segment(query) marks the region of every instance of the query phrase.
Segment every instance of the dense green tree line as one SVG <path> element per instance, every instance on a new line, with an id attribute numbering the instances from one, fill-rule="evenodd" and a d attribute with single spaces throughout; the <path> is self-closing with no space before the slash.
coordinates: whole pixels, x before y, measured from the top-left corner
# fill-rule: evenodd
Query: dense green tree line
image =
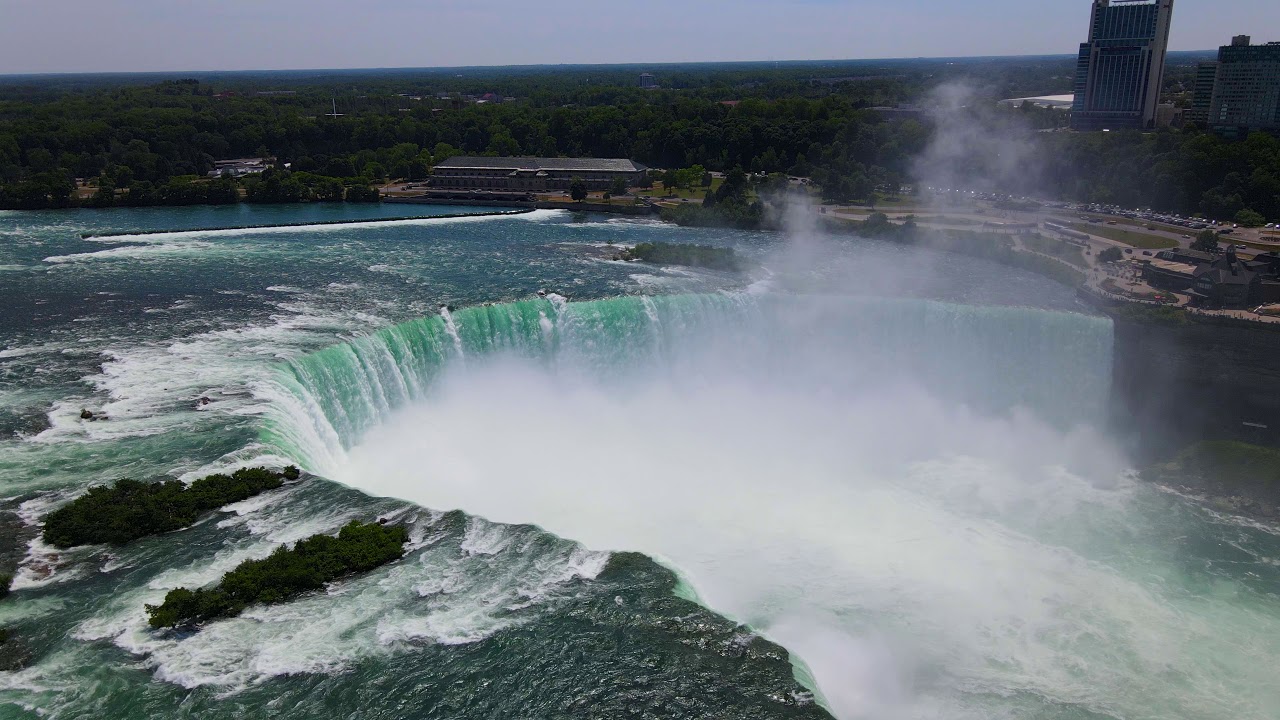
<path id="1" fill-rule="evenodd" d="M 174 531 L 191 525 L 203 514 L 229 503 L 238 502 L 268 490 L 280 487 L 284 481 L 299 478 L 298 468 L 291 467 L 280 472 L 259 468 L 240 469 L 230 475 L 216 474 L 195 481 L 189 486 L 176 479 L 152 484 L 123 478 L 112 487 L 102 486 L 91 487 L 87 493 L 44 517 L 43 538 L 54 547 L 64 548 L 95 544 L 121 545 L 143 537 Z"/>
<path id="2" fill-rule="evenodd" d="M 1047 163 L 1043 177 L 1051 195 L 1085 202 L 1112 203 L 1128 207 L 1147 207 L 1186 214 L 1200 213 L 1218 220 L 1233 220 L 1245 209 L 1271 220 L 1280 220 L 1280 138 L 1258 132 L 1241 141 L 1230 140 L 1195 127 L 1183 131 L 1098 133 L 1055 133 L 1043 139 L 1042 155 Z"/>
<path id="3" fill-rule="evenodd" d="M 434 163 L 455 154 L 629 157 L 659 168 L 786 173 L 812 177 L 826 199 L 838 202 L 873 201 L 876 187 L 892 192 L 901 184 L 936 179 L 915 162 L 945 129 L 981 121 L 987 135 L 1000 139 L 1014 129 L 1054 129 L 1064 124 L 1064 114 L 1028 107 L 981 115 L 1001 97 L 1069 90 L 1071 63 L 1065 58 L 941 61 L 909 61 L 673 66 L 658 74 L 665 89 L 647 92 L 633 86 L 638 65 L 553 71 L 517 68 L 312 75 L 250 74 L 148 84 L 129 78 L 0 84 L 0 208 L 211 203 L 361 200 L 375 199 L 368 186 L 386 178 L 425 179 Z M 1012 156 L 996 142 L 978 143 L 948 169 L 956 183 L 981 175 L 981 185 L 1021 194 L 1034 190 L 1065 199 L 1111 203 L 1227 218 L 1280 218 L 1280 163 L 1276 138 L 1264 135 L 1237 142 L 1192 129 L 1151 133 L 1031 133 L 1025 172 L 992 176 L 995 156 Z M 942 107 L 930 91 L 956 77 L 982 78 L 982 88 L 934 120 L 886 122 L 871 106 L 909 101 Z M 236 182 L 207 179 L 216 159 L 271 155 L 293 173 Z M 437 99 L 434 92 L 482 92 L 517 96 L 517 102 L 475 104 L 459 98 Z M 1186 88 L 1192 64 L 1171 65 L 1167 90 L 1175 99 Z M 77 199 L 75 177 L 101 188 L 93 198 Z M 291 94 L 256 95 L 286 87 Z M 340 116 L 330 116 L 336 95 Z"/>
<path id="4" fill-rule="evenodd" d="M 266 559 L 246 561 L 224 575 L 217 587 L 192 590 L 180 588 L 169 591 L 161 605 L 146 605 L 150 626 L 158 628 L 193 624 L 239 615 L 248 605 L 281 603 L 306 592 L 322 589 L 327 583 L 349 574 L 367 571 L 402 557 L 409 534 L 403 526 L 353 521 L 341 529 L 337 537 L 320 534 L 300 541 L 291 548 L 282 546 Z"/>
<path id="5" fill-rule="evenodd" d="M 927 128 L 916 123 L 883 123 L 863 99 L 830 93 L 820 98 L 748 99 L 734 107 L 676 93 L 622 93 L 617 104 L 537 106 L 528 103 L 470 105 L 445 109 L 421 102 L 407 112 L 366 112 L 336 117 L 304 114 L 314 111 L 292 98 L 220 97 L 205 94 L 199 84 L 168 83 L 157 86 L 113 89 L 40 103 L 2 102 L 0 106 L 0 200 L 7 207 L 60 207 L 75 203 L 72 178 L 97 179 L 100 184 L 165 203 L 183 195 L 170 185 L 175 178 L 207 175 L 217 158 L 271 155 L 300 173 L 345 179 L 426 178 L 433 163 L 453 154 L 631 157 L 656 166 L 681 168 L 700 165 L 715 171 L 740 166 L 750 171 L 811 173 L 816 167 L 838 175 L 862 178 L 861 184 L 900 179 L 929 138 Z M 299 193 L 284 187 L 279 194 L 288 199 Z M 247 200 L 255 195 L 246 182 Z"/>

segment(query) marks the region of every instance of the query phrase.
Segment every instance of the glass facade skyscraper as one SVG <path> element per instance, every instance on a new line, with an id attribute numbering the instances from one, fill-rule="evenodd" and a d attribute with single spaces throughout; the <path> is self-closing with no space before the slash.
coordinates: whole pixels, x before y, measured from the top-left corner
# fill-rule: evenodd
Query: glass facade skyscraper
<path id="1" fill-rule="evenodd" d="M 1220 47 L 1208 120 L 1208 124 L 1224 134 L 1243 134 L 1251 131 L 1280 129 L 1280 43 L 1253 45 L 1249 36 L 1237 36 L 1231 45 Z"/>
<path id="2" fill-rule="evenodd" d="M 1159 101 L 1172 12 L 1173 0 L 1094 0 L 1090 29 L 1089 41 L 1080 45 L 1071 127 L 1080 130 L 1092 130 L 1153 127 Z"/>

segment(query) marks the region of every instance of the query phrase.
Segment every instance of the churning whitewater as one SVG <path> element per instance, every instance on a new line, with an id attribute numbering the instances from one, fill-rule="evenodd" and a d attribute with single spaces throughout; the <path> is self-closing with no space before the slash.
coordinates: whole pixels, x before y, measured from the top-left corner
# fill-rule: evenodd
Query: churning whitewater
<path id="1" fill-rule="evenodd" d="M 292 362 L 281 374 L 282 416 L 271 427 L 285 454 L 309 461 L 311 470 L 372 493 L 465 510 L 499 522 L 530 522 L 595 549 L 643 551 L 671 566 L 706 605 L 748 624 L 798 655 L 824 703 L 840 717 L 983 717 L 1081 713 L 1120 717 L 1268 717 L 1280 696 L 1243 698 L 1268 684 L 1258 657 L 1276 657 L 1275 617 L 1258 617 L 1267 600 L 1246 591 L 1212 604 L 1188 588 L 1196 580 L 1155 529 L 1166 502 L 1123 476 L 1123 464 L 1090 425 L 1100 419 L 1106 399 L 1111 347 L 1110 322 L 1080 315 L 1007 308 L 977 308 L 924 301 L 809 297 L 681 296 L 564 304 L 553 299 L 475 308 L 402 325 Z"/>
<path id="2" fill-rule="evenodd" d="M 547 212 L 477 220 L 429 218 L 458 209 L 421 207 L 421 220 L 210 232 L 194 228 L 384 219 L 389 209 L 316 206 L 0 213 L 0 373 L 0 522 L 13 541 L 0 551 L 19 571 L 0 612 L 23 667 L 0 672 L 0 717 L 397 717 L 1074 718 L 1268 719 L 1280 716 L 1280 690 L 1270 677 L 1280 654 L 1280 534 L 1136 481 L 1103 428 L 1113 359 L 1111 322 L 1080 312 L 1070 291 L 1036 276 L 974 260 L 872 241 L 789 244 L 776 235 Z M 208 585 L 239 563 L 355 519 L 404 523 L 411 539 L 404 559 L 300 599 L 180 634 L 152 631 L 144 609 L 174 587 Z M 189 528 L 122 546 L 58 551 L 38 539 L 40 519 L 88 487 L 123 477 L 193 479 L 228 468 L 292 462 L 308 471 L 301 481 L 226 508 Z M 743 275 L 608 261 L 618 246 L 644 240 L 732 246 L 765 269 Z M 82 231 L 138 233 L 166 229 L 180 232 L 81 239 Z"/>

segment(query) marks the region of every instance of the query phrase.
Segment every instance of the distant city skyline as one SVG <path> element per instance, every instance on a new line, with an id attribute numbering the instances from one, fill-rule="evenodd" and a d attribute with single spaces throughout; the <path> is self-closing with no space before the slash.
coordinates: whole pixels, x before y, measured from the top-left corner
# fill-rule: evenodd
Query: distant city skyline
<path id="1" fill-rule="evenodd" d="M 215 3 L 183 3 L 137 0 L 126 3 L 67 1 L 0 0 L 0 74 L 67 72 L 119 72 L 466 66 L 529 64 L 654 63 L 1021 55 L 1072 55 L 1087 35 L 1091 0 L 986 0 L 961 4 L 944 0 L 897 0 L 891 3 L 856 0 L 704 0 L 694 3 L 654 0 L 641 4 L 586 4 L 564 0 L 524 3 L 507 0 L 433 0 L 429 3 L 356 3 L 331 0 L 274 0 L 268 3 L 231 0 Z M 1280 3 L 1275 0 L 1179 0 L 1174 16 L 1170 50 L 1210 50 L 1229 43 L 1233 35 L 1253 33 L 1257 42 L 1280 40 Z"/>

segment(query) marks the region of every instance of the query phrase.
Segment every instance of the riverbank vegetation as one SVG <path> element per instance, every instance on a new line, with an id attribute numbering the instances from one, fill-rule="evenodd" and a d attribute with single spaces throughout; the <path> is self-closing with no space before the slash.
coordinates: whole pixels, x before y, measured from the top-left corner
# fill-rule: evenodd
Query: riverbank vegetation
<path id="1" fill-rule="evenodd" d="M 786 190 L 787 176 L 770 176 L 758 181 L 752 181 L 741 167 L 734 167 L 719 184 L 707 183 L 708 189 L 701 204 L 683 204 L 662 209 L 661 216 L 664 220 L 684 226 L 699 227 L 733 227 L 743 229 L 760 229 L 767 224 L 766 209 L 762 198 L 773 197 Z M 780 177 L 781 187 L 777 185 Z"/>
<path id="2" fill-rule="evenodd" d="M 191 525 L 203 514 L 227 504 L 241 501 L 266 491 L 278 488 L 287 480 L 297 479 L 301 473 L 295 466 L 278 472 L 263 468 L 244 468 L 229 475 L 216 474 L 195 481 L 189 486 L 178 480 L 152 483 L 123 479 L 111 487 L 99 486 L 91 488 L 87 493 L 44 517 L 43 539 L 58 549 L 97 544 L 121 545 L 140 538 L 174 531 Z"/>
<path id="3" fill-rule="evenodd" d="M 161 605 L 146 605 L 150 625 L 156 628 L 186 626 L 239 615 L 247 607 L 254 604 L 272 604 L 284 602 L 304 593 L 321 589 L 328 583 L 351 574 L 366 572 L 403 556 L 409 533 L 402 526 L 354 521 L 342 528 L 336 537 L 320 534 L 300 541 L 291 548 L 282 546 L 266 559 L 247 561 L 225 574 L 217 586 L 193 590 L 180 588 L 169 591 Z"/>
<path id="4" fill-rule="evenodd" d="M 658 264 L 690 266 L 729 271 L 739 271 L 745 269 L 745 263 L 737 255 L 735 249 L 700 245 L 679 244 L 659 242 L 655 243 L 640 243 L 622 253 L 622 259 L 630 261 L 643 261 Z"/>

